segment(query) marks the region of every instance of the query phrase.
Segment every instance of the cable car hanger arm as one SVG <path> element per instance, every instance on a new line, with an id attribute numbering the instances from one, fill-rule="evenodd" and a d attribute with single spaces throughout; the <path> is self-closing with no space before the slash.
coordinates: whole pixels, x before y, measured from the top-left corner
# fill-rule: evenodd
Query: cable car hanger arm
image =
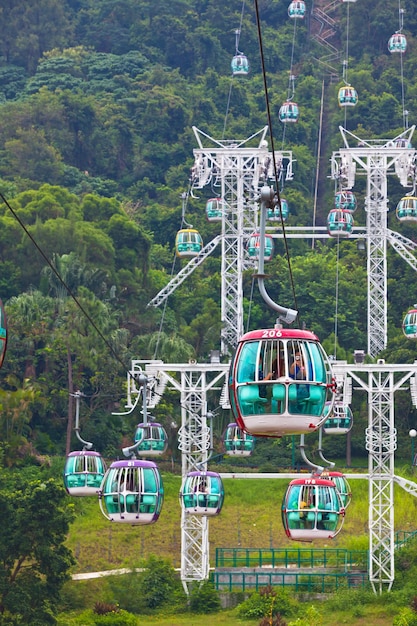
<path id="1" fill-rule="evenodd" d="M 275 194 L 272 188 L 265 186 L 261 190 L 261 196 L 260 194 L 261 203 L 260 226 L 260 243 L 258 269 L 258 285 L 260 293 L 263 299 L 268 306 L 279 313 L 279 319 L 288 323 L 292 323 L 296 318 L 299 312 L 289 308 L 283 307 L 274 302 L 267 292 L 264 282 L 264 266 L 265 244 L 266 219 L 267 209 L 273 207 L 275 200 Z"/>

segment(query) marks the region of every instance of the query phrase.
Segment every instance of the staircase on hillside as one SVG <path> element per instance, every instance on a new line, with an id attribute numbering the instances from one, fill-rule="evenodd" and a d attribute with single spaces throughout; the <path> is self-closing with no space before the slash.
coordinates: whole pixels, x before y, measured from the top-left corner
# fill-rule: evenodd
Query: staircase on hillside
<path id="1" fill-rule="evenodd" d="M 339 78 L 339 71 L 334 65 L 340 58 L 340 44 L 338 22 L 329 14 L 333 13 L 340 4 L 339 0 L 334 0 L 329 3 L 325 0 L 315 0 L 312 9 L 311 16 L 310 35 L 312 40 L 317 42 L 322 47 L 326 50 L 326 54 L 320 57 L 316 57 L 316 60 L 322 65 L 324 70 L 328 73 L 331 83 L 338 82 Z"/>

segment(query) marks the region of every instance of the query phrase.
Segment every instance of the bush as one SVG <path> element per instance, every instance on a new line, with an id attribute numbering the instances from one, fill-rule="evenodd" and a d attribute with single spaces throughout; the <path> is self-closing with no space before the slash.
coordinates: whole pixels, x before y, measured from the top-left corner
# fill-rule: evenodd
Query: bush
<path id="1" fill-rule="evenodd" d="M 417 616 L 415 612 L 409 607 L 404 607 L 406 608 L 401 609 L 397 616 L 393 619 L 393 626 L 417 626 Z"/>
<path id="2" fill-rule="evenodd" d="M 200 585 L 194 585 L 190 594 L 189 606 L 191 611 L 195 613 L 203 613 L 205 614 L 217 612 L 222 608 L 218 594 L 211 581 L 205 581 Z"/>
<path id="3" fill-rule="evenodd" d="M 238 607 L 238 616 L 244 618 L 251 619 L 275 616 L 275 615 L 288 616 L 292 614 L 296 609 L 296 602 L 292 599 L 288 590 L 281 588 L 275 588 L 268 586 L 253 594 Z"/>

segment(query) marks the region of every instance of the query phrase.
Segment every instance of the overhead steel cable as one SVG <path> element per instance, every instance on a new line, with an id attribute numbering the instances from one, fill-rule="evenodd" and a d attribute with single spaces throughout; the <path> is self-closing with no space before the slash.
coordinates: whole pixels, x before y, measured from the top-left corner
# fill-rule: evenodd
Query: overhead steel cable
<path id="1" fill-rule="evenodd" d="M 264 90 L 268 125 L 270 138 L 273 166 L 277 197 L 280 213 L 283 236 L 290 281 L 294 304 L 294 309 L 298 310 L 294 279 L 292 271 L 288 242 L 282 213 L 277 162 L 275 156 L 275 149 L 272 122 L 270 102 L 267 81 L 265 61 L 259 11 L 258 0 L 254 0 L 258 39 L 260 51 L 261 65 Z M 298 315 L 297 317 L 298 323 L 299 323 Z"/>

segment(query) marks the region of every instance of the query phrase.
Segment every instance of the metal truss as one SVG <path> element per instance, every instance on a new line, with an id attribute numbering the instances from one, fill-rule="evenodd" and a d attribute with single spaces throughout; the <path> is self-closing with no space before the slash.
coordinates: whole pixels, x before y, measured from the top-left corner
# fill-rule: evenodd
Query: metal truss
<path id="1" fill-rule="evenodd" d="M 242 278 L 244 270 L 254 266 L 245 249 L 245 243 L 252 233 L 259 229 L 259 210 L 258 201 L 260 188 L 275 178 L 274 160 L 278 176 L 287 180 L 292 179 L 292 155 L 291 151 L 268 152 L 266 137 L 267 127 L 243 141 L 217 141 L 193 126 L 199 148 L 194 150 L 195 163 L 192 169 L 192 180 L 193 188 L 201 188 L 210 183 L 213 188 L 218 187 L 223 206 L 221 241 L 222 246 L 221 257 L 221 319 L 222 323 L 221 346 L 222 355 L 229 354 L 244 331 L 243 314 L 243 297 Z"/>
<path id="2" fill-rule="evenodd" d="M 332 154 L 332 178 L 339 181 L 342 188 L 351 189 L 354 185 L 356 173 L 366 175 L 367 179 L 366 204 L 367 258 L 368 292 L 368 354 L 374 358 L 386 347 L 387 339 L 387 262 L 386 257 L 387 241 L 389 238 L 398 252 L 410 263 L 411 257 L 400 245 L 400 240 L 393 237 L 387 227 L 388 200 L 387 193 L 387 175 L 395 174 L 403 186 L 411 186 L 415 181 L 415 162 L 417 153 L 413 148 L 397 147 L 396 139 L 404 139 L 406 145 L 411 145 L 414 126 L 393 140 L 369 141 L 362 140 L 340 127 L 345 146 L 346 147 Z M 353 147 L 349 146 L 348 137 L 355 142 Z"/>
<path id="3" fill-rule="evenodd" d="M 368 394 L 368 426 L 366 430 L 366 447 L 368 452 L 369 500 L 369 578 L 375 593 L 380 593 L 384 590 L 390 590 L 394 581 L 394 500 L 393 487 L 395 482 L 412 494 L 416 495 L 417 484 L 397 478 L 394 473 L 394 457 L 397 444 L 397 438 L 394 417 L 394 395 L 397 390 L 404 389 L 405 382 L 410 381 L 410 387 L 414 384 L 417 367 L 417 360 L 411 365 L 386 364 L 383 360 L 371 365 L 357 364 L 353 365 L 340 361 L 332 362 L 332 369 L 336 376 L 347 376 Z"/>
<path id="4" fill-rule="evenodd" d="M 212 405 L 218 398 L 223 388 L 229 367 L 229 363 L 201 364 L 196 363 L 180 364 L 165 364 L 160 361 L 145 361 L 133 360 L 127 377 L 128 397 L 128 406 L 136 406 L 135 398 L 139 397 L 141 390 L 135 383 L 138 374 L 143 372 L 148 377 L 150 393 L 157 397 L 156 389 L 169 387 L 178 391 L 180 395 L 181 413 L 181 426 L 178 433 L 179 448 L 182 454 L 182 477 L 195 470 L 206 471 L 210 450 L 210 426 L 207 422 L 208 410 L 208 395 L 211 394 Z M 182 509 L 181 526 L 181 579 L 186 592 L 188 593 L 188 586 L 194 582 L 200 582 L 208 578 L 209 568 L 208 518 L 187 514 Z"/>

